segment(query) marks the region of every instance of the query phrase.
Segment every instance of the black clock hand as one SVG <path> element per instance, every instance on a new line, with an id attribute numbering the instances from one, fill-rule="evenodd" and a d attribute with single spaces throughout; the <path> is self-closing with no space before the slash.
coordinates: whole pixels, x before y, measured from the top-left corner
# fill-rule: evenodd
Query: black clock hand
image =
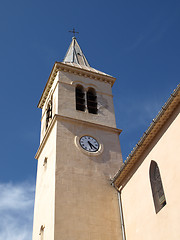
<path id="1" fill-rule="evenodd" d="M 92 146 L 96 151 L 98 149 L 92 144 L 88 141 L 88 143 L 90 146 L 92 150 Z"/>
<path id="2" fill-rule="evenodd" d="M 91 143 L 88 141 L 88 143 L 92 150 L 92 148 Z"/>

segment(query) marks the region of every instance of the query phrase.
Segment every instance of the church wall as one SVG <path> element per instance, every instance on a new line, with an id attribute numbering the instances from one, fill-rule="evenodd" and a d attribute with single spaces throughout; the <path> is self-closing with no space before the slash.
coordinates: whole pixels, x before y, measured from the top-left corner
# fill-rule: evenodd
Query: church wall
<path id="1" fill-rule="evenodd" d="M 161 130 L 139 161 L 141 164 L 127 184 L 122 190 L 122 201 L 125 224 L 126 234 L 127 240 L 142 240 L 171 239 L 175 240 L 180 239 L 180 230 L 179 226 L 180 218 L 180 208 L 179 204 L 180 194 L 179 188 L 180 178 L 180 149 L 179 145 L 180 141 L 180 106 L 179 106 Z M 154 160 L 158 164 L 167 204 L 156 214 L 153 199 L 149 176 L 149 171 L 151 160 Z"/>
<path id="2" fill-rule="evenodd" d="M 55 240 L 67 240 L 71 239 L 76 240 L 107 240 L 111 239 L 116 240 L 121 240 L 121 231 L 117 192 L 111 185 L 110 177 L 114 175 L 122 163 L 122 160 L 118 133 L 99 128 L 95 125 L 91 126 L 85 123 L 75 121 L 60 120 L 58 120 L 57 137 L 57 152 L 56 175 L 56 187 L 55 200 L 56 204 L 55 215 Z M 85 151 L 78 146 L 77 142 L 82 135 L 89 135 L 94 137 L 103 145 L 101 153 L 85 153 Z"/>
<path id="3" fill-rule="evenodd" d="M 55 184 L 55 171 L 56 149 L 56 123 L 50 134 L 38 159 L 37 177 L 36 182 L 36 187 L 35 204 L 34 213 L 33 236 L 32 240 L 49 240 L 54 239 L 54 206 Z M 44 235 L 41 239 L 40 229 L 43 224 L 44 228 Z M 47 164 L 43 161 L 47 158 Z"/>
<path id="4" fill-rule="evenodd" d="M 60 95 L 59 101 L 58 114 L 86 121 L 90 121 L 96 123 L 113 127 L 116 127 L 115 117 L 114 113 L 113 98 L 112 94 L 111 85 L 101 81 L 83 77 L 78 75 L 75 75 L 71 73 L 64 72 L 60 72 L 59 77 L 60 84 L 59 87 L 59 97 Z M 98 114 L 88 114 L 87 108 L 85 112 L 79 111 L 76 110 L 75 95 L 75 88 L 78 84 L 82 85 L 86 91 L 91 87 L 95 89 L 97 94 L 98 110 Z"/>

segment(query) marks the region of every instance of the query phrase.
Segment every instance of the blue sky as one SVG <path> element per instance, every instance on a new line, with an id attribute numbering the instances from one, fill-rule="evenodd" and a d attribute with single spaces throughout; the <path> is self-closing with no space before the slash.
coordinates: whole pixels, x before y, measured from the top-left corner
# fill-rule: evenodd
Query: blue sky
<path id="1" fill-rule="evenodd" d="M 1 126 L 1 136 L 0 141 L 1 149 L 0 187 L 3 196 L 0 200 L 0 212 L 4 219 L 4 226 L 9 223 L 8 228 L 0 227 L 0 239 L 27 240 L 31 239 L 34 191 L 36 172 L 36 161 L 34 157 L 39 144 L 40 123 L 41 111 L 37 108 L 37 104 L 55 61 L 62 61 L 72 37 L 68 31 L 74 27 L 81 33 L 76 37 L 91 66 L 114 76 L 117 80 L 113 88 L 117 127 L 123 129 L 120 139 L 124 160 L 130 152 L 179 82 L 180 78 L 180 69 L 179 65 L 180 53 L 180 33 L 179 29 L 180 23 L 180 2 L 176 0 L 156 0 L 146 1 L 142 0 L 86 1 L 76 0 L 62 1 L 37 1 L 7 0 L 1 1 L 0 14 L 0 40 L 1 114 L 0 122 Z M 11 232 L 16 228 L 16 234 L 12 237 Z"/>

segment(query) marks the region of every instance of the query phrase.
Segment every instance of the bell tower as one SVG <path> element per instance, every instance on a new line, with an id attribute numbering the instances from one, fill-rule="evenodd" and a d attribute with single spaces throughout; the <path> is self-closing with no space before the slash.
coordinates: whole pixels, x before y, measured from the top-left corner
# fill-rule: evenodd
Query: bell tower
<path id="1" fill-rule="evenodd" d="M 115 81 L 115 78 L 91 67 L 84 55 L 74 36 L 70 45 L 63 62 L 55 62 L 52 70 L 39 102 L 38 107 L 42 109 L 40 145 L 36 154 L 36 158 L 38 161 L 34 215 L 33 240 L 117 240 L 121 239 L 121 231 L 118 202 L 116 190 L 110 184 L 110 179 L 117 171 L 122 163 L 122 159 L 119 140 L 120 130 L 116 128 L 112 91 L 111 89 Z"/>

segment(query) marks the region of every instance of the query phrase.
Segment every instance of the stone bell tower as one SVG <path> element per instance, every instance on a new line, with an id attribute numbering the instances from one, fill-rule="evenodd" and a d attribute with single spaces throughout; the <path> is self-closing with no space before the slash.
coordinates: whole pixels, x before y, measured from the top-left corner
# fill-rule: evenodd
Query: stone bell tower
<path id="1" fill-rule="evenodd" d="M 117 171 L 122 163 L 122 159 L 119 140 L 120 130 L 116 128 L 112 91 L 111 89 L 116 79 L 91 67 L 90 66 L 74 36 L 63 62 L 55 62 L 52 70 L 39 102 L 38 107 L 42 109 L 40 145 L 36 154 L 36 158 L 38 162 L 35 203 L 34 214 L 33 240 L 117 240 L 121 239 L 121 231 L 118 202 L 116 190 L 110 184 L 110 179 Z"/>

